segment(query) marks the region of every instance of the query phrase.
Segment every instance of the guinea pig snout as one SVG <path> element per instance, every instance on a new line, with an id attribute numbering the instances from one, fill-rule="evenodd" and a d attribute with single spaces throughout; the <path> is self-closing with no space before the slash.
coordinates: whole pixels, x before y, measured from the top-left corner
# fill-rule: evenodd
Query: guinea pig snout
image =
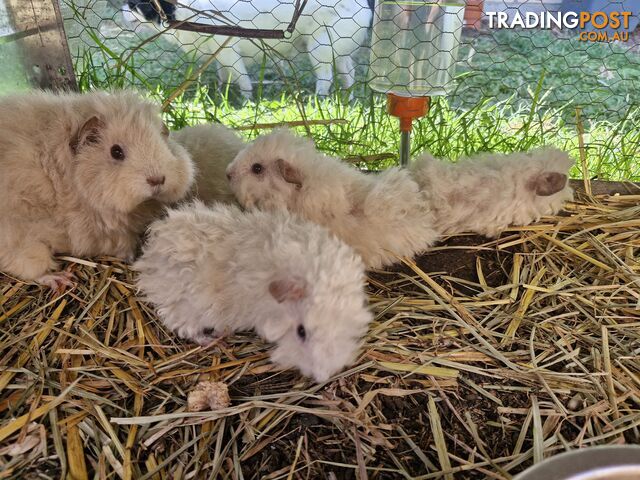
<path id="1" fill-rule="evenodd" d="M 147 183 L 151 186 L 154 187 L 158 187 L 164 185 L 166 179 L 164 175 L 154 175 L 156 176 L 151 176 L 146 179 Z"/>

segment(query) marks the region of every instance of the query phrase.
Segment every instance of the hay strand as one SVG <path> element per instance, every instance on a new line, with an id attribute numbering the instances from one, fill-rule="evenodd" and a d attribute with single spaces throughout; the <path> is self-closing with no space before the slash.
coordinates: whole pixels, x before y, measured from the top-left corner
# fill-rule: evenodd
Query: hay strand
<path id="1" fill-rule="evenodd" d="M 461 243 L 466 237 L 459 237 L 389 271 L 371 272 L 368 293 L 375 316 L 357 363 L 323 385 L 316 385 L 292 371 L 281 371 L 269 362 L 269 347 L 250 332 L 242 332 L 204 348 L 182 342 L 160 325 L 151 307 L 136 296 L 133 274 L 127 265 L 109 258 L 80 259 L 66 256 L 59 260 L 80 279 L 74 288 L 57 294 L 5 276 L 0 282 L 0 467 L 5 477 L 154 479 L 184 478 L 273 479 L 330 478 L 394 479 L 479 478 L 507 479 L 533 463 L 571 448 L 602 444 L 640 442 L 640 255 L 640 195 L 599 196 L 582 198 L 568 206 L 567 213 L 527 227 L 512 227 L 498 239 Z M 228 387 L 232 405 L 212 411 L 188 412 L 187 398 L 200 382 L 222 382 Z"/>

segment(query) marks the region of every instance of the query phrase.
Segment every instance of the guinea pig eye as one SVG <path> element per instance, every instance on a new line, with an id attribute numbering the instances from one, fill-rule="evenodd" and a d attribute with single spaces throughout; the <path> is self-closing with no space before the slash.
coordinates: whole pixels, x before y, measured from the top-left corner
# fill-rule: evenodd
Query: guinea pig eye
<path id="1" fill-rule="evenodd" d="M 254 163 L 251 168 L 252 172 L 257 175 L 261 174 L 263 170 L 263 166 L 259 163 Z"/>
<path id="2" fill-rule="evenodd" d="M 113 145 L 110 152 L 113 159 L 120 161 L 122 161 L 125 159 L 125 155 L 124 151 L 120 145 Z"/>
<path id="3" fill-rule="evenodd" d="M 303 325 L 299 325 L 296 332 L 299 338 L 303 341 L 307 340 L 306 339 L 306 331 Z"/>

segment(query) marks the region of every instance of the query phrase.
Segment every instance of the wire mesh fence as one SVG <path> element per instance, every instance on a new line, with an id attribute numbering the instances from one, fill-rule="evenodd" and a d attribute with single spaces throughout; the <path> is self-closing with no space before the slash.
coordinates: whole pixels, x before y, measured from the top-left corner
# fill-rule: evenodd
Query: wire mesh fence
<path id="1" fill-rule="evenodd" d="M 304 9 L 295 23 L 296 29 L 292 34 L 285 30 L 294 19 L 296 4 L 293 0 L 261 2 L 259 8 L 245 0 L 168 2 L 138 1 L 121 2 L 109 1 L 85 2 L 66 0 L 65 11 L 73 53 L 80 67 L 98 61 L 128 76 L 130 83 L 166 90 L 182 87 L 186 80 L 195 80 L 216 95 L 223 95 L 231 101 L 255 100 L 302 92 L 328 95 L 336 78 L 335 90 L 356 90 L 363 85 L 367 61 L 366 45 L 372 14 L 365 0 L 332 0 L 304 2 Z M 284 39 L 227 37 L 180 29 L 187 27 L 186 23 L 235 27 L 236 34 L 245 29 L 252 35 L 261 32 L 283 32 Z"/>
<path id="2" fill-rule="evenodd" d="M 461 18 L 434 28 L 454 29 L 456 40 L 448 51 L 441 50 L 426 57 L 432 68 L 448 55 L 455 63 L 453 74 L 446 86 L 447 94 L 437 98 L 428 117 L 416 125 L 414 151 L 429 149 L 436 154 L 454 158 L 477 151 L 525 149 L 543 143 L 553 143 L 578 155 L 577 124 L 585 130 L 590 176 L 638 179 L 637 154 L 640 140 L 633 127 L 640 102 L 640 38 L 637 32 L 638 2 L 598 0 L 491 0 L 466 2 L 443 0 L 438 2 L 342 0 L 267 0 L 255 3 L 248 0 L 97 0 L 61 0 L 70 46 L 81 88 L 112 86 L 145 88 L 162 99 L 174 128 L 200 121 L 217 121 L 244 128 L 288 122 L 317 123 L 306 129 L 326 151 L 355 159 L 373 161 L 374 167 L 395 161 L 397 145 L 396 122 L 384 113 L 384 95 L 374 90 L 376 71 L 373 65 L 388 53 L 385 62 L 392 67 L 417 52 L 387 45 L 386 50 L 372 41 L 372 25 L 390 3 L 399 12 L 392 22 L 400 28 L 406 16 L 434 7 Z M 552 28 L 503 28 L 519 16 L 601 11 L 631 11 L 625 35 L 612 41 L 587 41 L 579 35 L 585 29 Z M 193 24 L 232 28 L 235 36 L 213 35 L 194 30 Z M 283 32 L 283 38 L 247 38 L 254 31 Z M 502 28 L 490 24 L 498 12 L 506 19 Z M 294 22 L 292 33 L 285 31 Z"/>

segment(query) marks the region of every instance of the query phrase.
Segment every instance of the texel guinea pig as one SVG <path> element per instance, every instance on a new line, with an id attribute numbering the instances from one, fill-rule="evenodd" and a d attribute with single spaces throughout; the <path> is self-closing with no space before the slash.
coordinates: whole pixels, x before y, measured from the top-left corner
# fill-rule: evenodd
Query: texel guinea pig
<path id="1" fill-rule="evenodd" d="M 283 128 L 267 135 L 261 136 L 239 153 L 227 170 L 231 188 L 242 207 L 275 210 L 290 210 L 313 222 L 326 226 L 361 255 L 367 267 L 376 268 L 398 262 L 397 256 L 412 256 L 425 249 L 434 242 L 437 236 L 430 213 L 426 210 L 420 194 L 418 185 L 404 169 L 392 168 L 378 175 L 364 174 L 336 158 L 326 156 L 316 150 L 311 140 L 297 136 Z"/>
<path id="2" fill-rule="evenodd" d="M 570 163 L 566 155 L 556 150 L 540 150 L 529 155 L 491 156 L 486 160 L 470 160 L 455 164 L 431 160 L 426 154 L 408 170 L 393 168 L 376 175 L 359 172 L 336 158 L 328 157 L 317 151 L 310 140 L 298 137 L 285 130 L 278 130 L 257 139 L 238 154 L 227 170 L 231 189 L 244 208 L 286 209 L 327 227 L 361 254 L 368 267 L 386 266 L 397 261 L 397 257 L 410 257 L 426 249 L 444 234 L 473 230 L 479 233 L 494 234 L 512 223 L 526 224 L 558 210 L 571 195 L 566 176 Z"/>
<path id="3" fill-rule="evenodd" d="M 325 381 L 355 359 L 363 336 L 372 318 L 363 288 L 365 280 L 363 262 L 351 248 L 330 234 L 325 228 L 305 221 L 286 212 L 241 211 L 238 206 L 219 203 L 209 207 L 198 201 L 169 210 L 167 217 L 151 224 L 143 253 L 133 267 L 138 273 L 137 284 L 144 298 L 157 307 L 158 315 L 165 325 L 180 336 L 202 344 L 210 342 L 214 336 L 252 328 L 264 339 L 275 344 L 271 359 L 283 367 L 294 367 L 319 382 Z"/>
<path id="4" fill-rule="evenodd" d="M 83 94 L 37 92 L 0 97 L 0 266 L 0 270 L 25 280 L 34 280 L 53 288 L 69 282 L 69 276 L 58 271 L 52 254 L 65 253 L 79 256 L 108 255 L 128 259 L 133 256 L 138 242 L 158 204 L 175 202 L 187 194 L 193 179 L 193 166 L 186 150 L 171 140 L 159 114 L 159 108 L 131 92 L 106 93 L 98 92 Z"/>
<path id="5" fill-rule="evenodd" d="M 420 186 L 426 201 L 433 213 L 436 230 L 443 234 L 453 234 L 471 231 L 493 237 L 509 225 L 526 225 L 538 220 L 542 216 L 556 213 L 561 210 L 566 202 L 572 200 L 574 194 L 568 183 L 568 172 L 574 162 L 564 151 L 549 147 L 519 153 L 505 154 L 485 153 L 460 160 L 456 163 L 438 160 L 427 154 L 421 156 L 409 166 L 412 174 Z"/>
<path id="6" fill-rule="evenodd" d="M 190 197 L 199 199 L 208 204 L 218 200 L 227 203 L 235 203 L 235 198 L 229 187 L 225 172 L 228 165 L 246 145 L 239 135 L 229 128 L 220 124 L 204 124 L 186 128 L 171 133 L 171 138 L 186 148 L 193 160 L 196 170 L 194 185 Z"/>

